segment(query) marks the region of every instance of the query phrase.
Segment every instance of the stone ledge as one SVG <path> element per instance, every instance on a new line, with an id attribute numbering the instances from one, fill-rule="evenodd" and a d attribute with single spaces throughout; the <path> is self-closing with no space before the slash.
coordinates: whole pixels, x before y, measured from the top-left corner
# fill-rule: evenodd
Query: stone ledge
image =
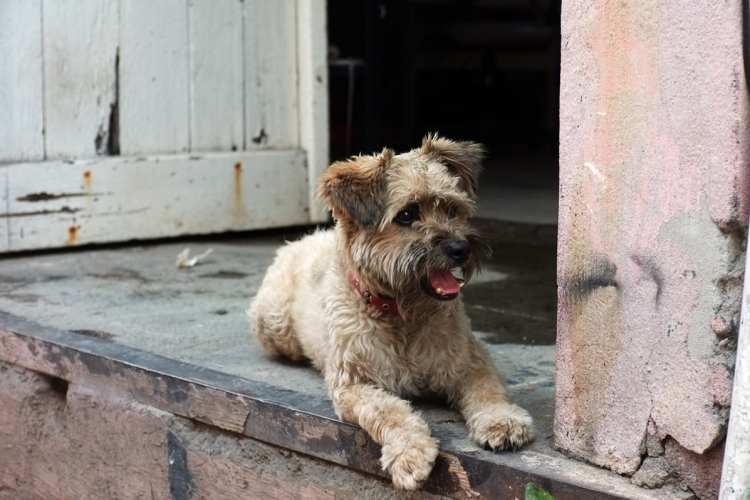
<path id="1" fill-rule="evenodd" d="M 378 464 L 379 448 L 359 427 L 337 420 L 328 400 L 222 373 L 88 336 L 44 327 L 8 314 L 0 313 L 0 360 L 77 384 L 91 383 L 110 387 L 128 394 L 136 401 L 167 412 L 374 475 L 385 477 Z M 680 498 L 667 493 L 636 488 L 619 476 L 577 462 L 528 451 L 495 454 L 467 445 L 464 424 L 455 418 L 445 418 L 445 411 L 427 402 L 419 404 L 435 435 L 441 441 L 441 453 L 425 490 L 453 498 L 472 498 L 479 495 L 497 498 L 521 498 L 526 484 L 532 482 L 550 491 L 557 500 L 574 499 L 655 499 Z"/>

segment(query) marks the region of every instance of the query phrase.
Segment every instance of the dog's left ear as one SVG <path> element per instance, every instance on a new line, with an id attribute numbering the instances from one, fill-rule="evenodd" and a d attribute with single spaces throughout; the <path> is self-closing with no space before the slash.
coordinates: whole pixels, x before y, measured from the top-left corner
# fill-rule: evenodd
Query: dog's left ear
<path id="1" fill-rule="evenodd" d="M 389 166 L 394 155 L 393 151 L 386 148 L 377 156 L 361 156 L 355 157 L 348 161 L 335 162 L 321 175 L 317 195 L 318 199 L 323 200 L 332 211 L 335 219 L 345 216 L 349 217 L 362 227 L 369 228 L 377 226 L 384 214 L 387 201 L 387 182 L 386 171 Z"/>
<path id="2" fill-rule="evenodd" d="M 421 150 L 422 153 L 430 156 L 443 163 L 456 175 L 462 180 L 463 188 L 472 196 L 476 196 L 478 185 L 478 178 L 482 168 L 481 162 L 485 155 L 485 150 L 482 145 L 472 142 L 464 142 L 454 141 L 440 137 L 436 134 L 430 134 L 423 139 Z"/>

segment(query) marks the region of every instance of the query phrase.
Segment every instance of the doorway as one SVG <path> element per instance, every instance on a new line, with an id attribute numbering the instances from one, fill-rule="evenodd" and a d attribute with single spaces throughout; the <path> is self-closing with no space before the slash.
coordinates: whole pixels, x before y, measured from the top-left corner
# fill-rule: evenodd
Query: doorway
<path id="1" fill-rule="evenodd" d="M 332 162 L 355 154 L 375 152 L 386 146 L 399 152 L 415 148 L 429 131 L 454 139 L 484 143 L 487 153 L 479 193 L 476 222 L 490 236 L 494 256 L 485 273 L 465 290 L 465 301 L 474 327 L 489 343 L 554 344 L 556 321 L 556 237 L 558 182 L 558 124 L 560 12 L 560 0 L 369 0 L 358 2 L 328 0 L 328 21 L 330 93 L 330 149 Z"/>

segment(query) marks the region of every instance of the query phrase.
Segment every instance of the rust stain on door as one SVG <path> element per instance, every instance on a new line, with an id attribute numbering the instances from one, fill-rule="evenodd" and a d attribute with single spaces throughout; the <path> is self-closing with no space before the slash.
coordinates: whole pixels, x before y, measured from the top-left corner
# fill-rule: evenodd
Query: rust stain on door
<path id="1" fill-rule="evenodd" d="M 243 199 L 242 178 L 243 168 L 242 163 L 238 162 L 234 164 L 234 196 L 233 215 L 238 218 L 245 218 L 245 209 Z"/>
<path id="2" fill-rule="evenodd" d="M 73 225 L 68 228 L 68 238 L 66 242 L 64 243 L 67 245 L 74 245 L 77 243 L 77 239 L 79 231 L 81 227 L 80 225 Z"/>
<path id="3" fill-rule="evenodd" d="M 92 194 L 92 175 L 91 171 L 85 171 L 83 174 L 83 182 L 85 191 L 90 195 Z"/>

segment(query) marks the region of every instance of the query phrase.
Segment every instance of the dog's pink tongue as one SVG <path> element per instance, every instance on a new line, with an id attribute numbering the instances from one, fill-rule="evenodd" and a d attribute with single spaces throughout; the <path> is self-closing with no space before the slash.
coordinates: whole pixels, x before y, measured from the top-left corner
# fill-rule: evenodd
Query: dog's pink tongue
<path id="1" fill-rule="evenodd" d="M 429 279 L 431 286 L 437 290 L 438 289 L 444 294 L 448 295 L 450 294 L 457 293 L 460 289 L 459 283 L 449 270 L 444 270 L 440 271 L 437 271 L 430 275 Z"/>

